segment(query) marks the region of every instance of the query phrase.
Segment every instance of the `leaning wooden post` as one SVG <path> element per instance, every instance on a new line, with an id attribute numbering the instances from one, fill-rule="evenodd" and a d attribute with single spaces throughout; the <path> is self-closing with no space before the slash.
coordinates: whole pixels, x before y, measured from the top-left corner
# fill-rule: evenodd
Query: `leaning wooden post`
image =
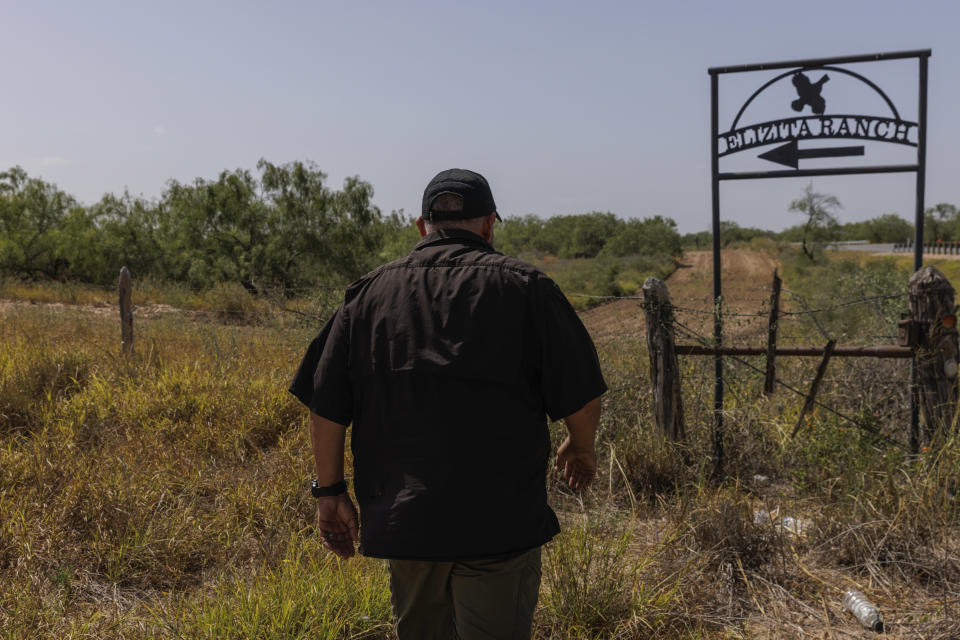
<path id="1" fill-rule="evenodd" d="M 813 407 L 820 386 L 837 343 L 836 339 L 830 338 L 825 346 L 822 358 L 807 396 L 798 418 L 797 422 L 791 434 L 791 438 L 794 438 L 802 427 L 805 417 Z"/>
<path id="2" fill-rule="evenodd" d="M 777 337 L 778 320 L 779 312 L 779 302 L 782 282 L 776 269 L 773 276 L 772 292 L 770 302 L 770 306 L 768 330 L 768 341 L 766 359 L 766 371 L 764 387 L 764 393 L 769 395 L 774 393 L 775 389 L 776 375 L 775 368 L 775 353 Z"/>
<path id="3" fill-rule="evenodd" d="M 672 312 L 668 291 L 664 283 L 656 278 L 648 277 L 643 286 L 643 293 L 647 334 L 647 343 L 651 368 L 651 382 L 653 390 L 656 423 L 661 434 L 673 441 L 681 441 L 685 439 L 679 370 L 676 354 Z"/>
<path id="4" fill-rule="evenodd" d="M 909 279 L 910 319 L 919 325 L 919 340 L 914 349 L 914 362 L 916 369 L 917 396 L 924 420 L 924 441 L 933 444 L 941 441 L 955 420 L 957 402 L 958 342 L 954 301 L 955 291 L 945 276 L 933 266 L 924 266 Z"/>
<path id="5" fill-rule="evenodd" d="M 121 322 L 122 351 L 125 355 L 131 353 L 133 349 L 133 327 L 132 294 L 131 277 L 128 269 L 124 266 L 120 271 L 119 282 L 119 303 Z"/>

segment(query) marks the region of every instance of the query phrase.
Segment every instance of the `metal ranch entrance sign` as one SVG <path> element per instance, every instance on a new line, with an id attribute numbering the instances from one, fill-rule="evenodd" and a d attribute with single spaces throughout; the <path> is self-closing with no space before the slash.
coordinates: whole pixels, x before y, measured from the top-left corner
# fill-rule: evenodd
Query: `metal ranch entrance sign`
<path id="1" fill-rule="evenodd" d="M 828 148 L 799 149 L 797 144 L 800 140 L 823 139 L 857 139 L 894 143 L 917 147 L 918 123 L 903 120 L 894 104 L 882 90 L 862 75 L 832 66 L 825 66 L 821 69 L 845 73 L 858 79 L 877 92 L 890 109 L 890 117 L 843 114 L 825 114 L 827 103 L 823 93 L 823 86 L 831 77 L 825 73 L 814 83 L 803 71 L 792 71 L 779 75 L 764 85 L 746 101 L 728 131 L 719 134 L 717 153 L 720 157 L 773 143 L 787 142 L 783 145 L 758 157 L 798 169 L 798 159 L 818 157 L 864 156 L 864 146 L 843 146 Z M 799 97 L 789 104 L 795 112 L 803 112 L 809 108 L 812 115 L 788 118 L 740 126 L 741 117 L 754 98 L 773 84 L 789 77 Z"/>
<path id="2" fill-rule="evenodd" d="M 722 347 L 722 297 L 720 251 L 720 181 L 731 180 L 912 172 L 916 174 L 914 271 L 922 267 L 928 61 L 931 50 L 920 50 L 710 68 L 711 94 L 711 161 L 714 301 L 715 305 L 714 344 Z M 865 75 L 849 69 L 844 65 L 916 58 L 918 65 L 917 121 L 904 120 L 897 106 L 881 88 Z M 720 77 L 727 74 L 767 72 L 777 72 L 745 99 L 732 121 L 722 132 L 718 118 L 718 90 Z M 857 165 L 812 168 L 810 160 L 865 157 L 868 149 L 858 141 L 878 142 L 911 147 L 916 150 L 915 161 L 905 164 Z M 872 115 L 832 111 L 831 88 L 841 80 L 851 79 L 881 101 L 883 113 Z M 723 367 L 720 351 L 715 352 L 715 425 L 714 446 L 718 464 L 722 464 Z M 720 172 L 720 158 L 749 152 L 771 164 L 769 170 Z M 780 119 L 752 122 L 744 117 L 748 107 L 775 85 L 777 89 L 764 97 L 765 104 L 783 112 Z M 918 420 L 914 409 L 911 422 Z M 824 146 L 821 141 L 831 141 L 830 146 Z M 784 83 L 790 92 L 782 91 Z"/>

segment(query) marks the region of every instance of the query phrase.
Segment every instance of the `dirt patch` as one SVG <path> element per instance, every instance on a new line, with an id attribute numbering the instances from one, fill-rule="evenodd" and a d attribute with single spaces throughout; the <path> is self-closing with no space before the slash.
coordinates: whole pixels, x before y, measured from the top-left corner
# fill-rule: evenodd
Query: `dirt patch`
<path id="1" fill-rule="evenodd" d="M 0 310 L 4 310 L 27 307 L 43 308 L 53 310 L 62 310 L 79 311 L 93 313 L 99 315 L 107 315 L 112 312 L 119 314 L 116 308 L 106 305 L 82 305 L 59 303 L 35 302 L 19 300 L 0 300 Z"/>
<path id="2" fill-rule="evenodd" d="M 721 255 L 721 271 L 724 299 L 732 308 L 755 302 L 762 292 L 768 292 L 774 270 L 778 265 L 770 256 L 763 252 L 749 249 L 724 250 Z M 677 300 L 684 299 L 691 301 L 712 301 L 713 280 L 712 251 L 692 251 L 684 254 L 679 267 L 667 281 L 672 297 Z"/>
<path id="3" fill-rule="evenodd" d="M 70 311 L 93 314 L 100 316 L 108 316 L 115 315 L 119 317 L 119 310 L 115 305 L 97 304 L 85 305 L 49 302 L 35 302 L 20 300 L 0 300 L 0 311 L 12 309 L 30 307 L 41 308 L 53 311 Z M 133 311 L 137 319 L 151 319 L 174 314 L 192 313 L 166 304 L 150 304 L 148 305 L 134 305 Z"/>

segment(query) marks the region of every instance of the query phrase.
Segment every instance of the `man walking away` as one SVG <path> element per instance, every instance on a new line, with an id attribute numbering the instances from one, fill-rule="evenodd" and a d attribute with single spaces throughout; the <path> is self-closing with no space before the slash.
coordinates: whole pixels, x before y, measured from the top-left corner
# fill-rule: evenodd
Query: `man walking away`
<path id="1" fill-rule="evenodd" d="M 349 286 L 343 302 L 309 347 L 290 389 L 311 410 L 310 431 L 317 476 L 311 488 L 318 501 L 317 523 L 324 546 L 342 558 L 352 557 L 357 539 L 363 555 L 388 559 L 394 616 L 399 640 L 507 640 L 529 638 L 541 577 L 540 548 L 560 531 L 557 518 L 547 503 L 546 470 L 550 446 L 547 420 L 565 419 L 568 435 L 557 451 L 556 465 L 572 489 L 587 487 L 597 470 L 594 440 L 605 385 L 594 346 L 582 323 L 558 287 L 537 268 L 493 250 L 494 226 L 499 217 L 489 185 L 480 173 L 453 168 L 438 174 L 426 187 L 418 226 L 422 239 L 408 256 L 374 270 Z M 351 423 L 354 491 L 360 510 L 360 521 L 343 479 L 345 431 Z"/>

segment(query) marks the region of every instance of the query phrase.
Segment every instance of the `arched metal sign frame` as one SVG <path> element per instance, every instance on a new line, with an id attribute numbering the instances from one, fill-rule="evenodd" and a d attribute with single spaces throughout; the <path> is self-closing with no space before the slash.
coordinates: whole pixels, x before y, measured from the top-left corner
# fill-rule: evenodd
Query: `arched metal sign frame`
<path id="1" fill-rule="evenodd" d="M 730 180 L 912 172 L 916 174 L 914 271 L 922 267 L 925 172 L 928 62 L 932 50 L 919 50 L 708 68 L 711 84 L 711 156 L 714 325 L 714 344 L 719 347 L 723 343 L 719 181 Z M 840 73 L 856 78 L 877 92 L 891 109 L 893 118 L 845 115 L 825 115 L 820 91 L 825 77 L 813 84 L 804 72 L 820 70 Z M 916 147 L 916 163 L 906 164 L 799 169 L 798 158 L 853 156 L 864 155 L 864 147 L 842 147 L 799 150 L 796 142 L 807 139 L 849 139 L 853 138 L 888 142 Z M 865 76 L 835 65 L 904 59 L 917 58 L 919 69 L 918 113 L 916 122 L 905 121 L 884 91 Z M 807 106 L 820 117 L 820 128 L 815 135 L 806 123 L 816 116 L 801 116 L 757 124 L 745 129 L 737 127 L 744 112 L 757 96 L 773 84 L 791 75 L 799 97 L 792 109 L 799 112 Z M 719 77 L 725 74 L 763 71 L 789 69 L 765 83 L 744 102 L 727 132 L 719 132 L 718 99 Z M 759 157 L 793 168 L 789 170 L 735 172 L 720 172 L 719 157 L 775 143 L 783 144 Z M 714 455 L 718 471 L 723 468 L 723 359 L 718 350 L 714 355 L 715 375 L 714 402 Z M 913 402 L 911 417 L 911 441 L 918 432 L 918 415 Z M 842 118 L 846 132 L 832 129 L 835 118 Z M 916 143 L 909 139 L 910 127 L 916 127 Z M 884 135 L 879 134 L 880 124 L 884 124 Z M 852 119 L 853 129 L 847 123 L 847 118 Z M 721 152 L 721 143 L 727 148 Z"/>

